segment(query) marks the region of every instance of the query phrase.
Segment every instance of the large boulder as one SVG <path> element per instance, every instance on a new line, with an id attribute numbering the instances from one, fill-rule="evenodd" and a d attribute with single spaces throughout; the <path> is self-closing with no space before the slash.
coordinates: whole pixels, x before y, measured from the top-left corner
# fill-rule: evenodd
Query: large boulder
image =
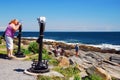
<path id="1" fill-rule="evenodd" d="M 102 79 L 103 80 L 112 80 L 110 75 L 103 69 L 99 67 L 97 67 L 93 66 L 89 68 L 85 71 L 89 74 L 87 75 L 91 75 L 95 74 L 101 77 Z"/>
<path id="2" fill-rule="evenodd" d="M 111 56 L 109 59 L 110 61 L 120 64 L 120 57 L 118 56 Z"/>
<path id="3" fill-rule="evenodd" d="M 58 66 L 63 67 L 69 67 L 70 63 L 69 64 L 69 59 L 67 57 L 61 56 L 59 57 L 57 58 L 59 59 L 57 59 L 59 63 Z"/>
<path id="4" fill-rule="evenodd" d="M 74 52 L 69 50 L 65 50 L 64 54 L 66 57 L 73 56 L 75 53 Z"/>

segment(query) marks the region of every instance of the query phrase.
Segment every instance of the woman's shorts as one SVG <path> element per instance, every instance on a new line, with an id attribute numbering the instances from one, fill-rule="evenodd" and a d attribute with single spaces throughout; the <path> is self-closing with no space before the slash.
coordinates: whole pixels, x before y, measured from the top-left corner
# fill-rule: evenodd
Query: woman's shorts
<path id="1" fill-rule="evenodd" d="M 13 38 L 10 37 L 5 35 L 6 45 L 7 49 L 13 49 Z"/>

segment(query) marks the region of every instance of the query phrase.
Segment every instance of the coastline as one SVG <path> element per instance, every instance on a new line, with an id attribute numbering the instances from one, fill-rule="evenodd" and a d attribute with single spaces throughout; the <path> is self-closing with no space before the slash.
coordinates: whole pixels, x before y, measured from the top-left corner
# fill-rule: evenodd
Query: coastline
<path id="1" fill-rule="evenodd" d="M 68 49 L 74 49 L 75 44 L 78 44 L 80 49 L 80 50 L 87 51 L 92 51 L 106 53 L 111 53 L 120 54 L 120 49 L 119 51 L 120 46 L 116 45 L 111 47 L 111 45 L 107 44 L 101 44 L 104 46 L 98 45 L 91 45 L 87 44 L 75 43 L 69 43 L 62 41 L 58 41 L 50 39 L 43 39 L 44 44 L 49 45 L 53 45 L 58 46 L 59 44 L 62 48 L 70 50 Z M 36 37 L 22 37 L 23 42 L 25 41 L 25 42 L 34 41 L 38 40 L 37 39 Z M 114 48 L 112 47 L 118 47 L 118 49 Z M 26 41 L 24 40 L 28 40 L 29 41 Z"/>

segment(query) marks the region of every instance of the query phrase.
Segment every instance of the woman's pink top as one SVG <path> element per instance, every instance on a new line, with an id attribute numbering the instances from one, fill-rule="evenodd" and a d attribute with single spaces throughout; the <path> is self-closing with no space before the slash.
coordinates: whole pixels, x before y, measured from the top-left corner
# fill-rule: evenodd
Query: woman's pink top
<path id="1" fill-rule="evenodd" d="M 14 38 L 14 34 L 15 32 L 11 26 L 9 24 L 5 32 L 5 35 L 10 37 Z"/>

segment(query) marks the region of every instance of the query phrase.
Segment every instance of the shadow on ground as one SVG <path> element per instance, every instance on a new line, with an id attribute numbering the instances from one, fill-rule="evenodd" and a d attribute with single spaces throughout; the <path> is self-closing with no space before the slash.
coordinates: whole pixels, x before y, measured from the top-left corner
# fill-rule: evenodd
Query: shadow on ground
<path id="1" fill-rule="evenodd" d="M 24 69 L 14 69 L 14 71 L 19 72 L 24 72 Z"/>
<path id="2" fill-rule="evenodd" d="M 9 58 L 8 57 L 6 54 L 0 53 L 0 58 L 5 59 Z"/>

